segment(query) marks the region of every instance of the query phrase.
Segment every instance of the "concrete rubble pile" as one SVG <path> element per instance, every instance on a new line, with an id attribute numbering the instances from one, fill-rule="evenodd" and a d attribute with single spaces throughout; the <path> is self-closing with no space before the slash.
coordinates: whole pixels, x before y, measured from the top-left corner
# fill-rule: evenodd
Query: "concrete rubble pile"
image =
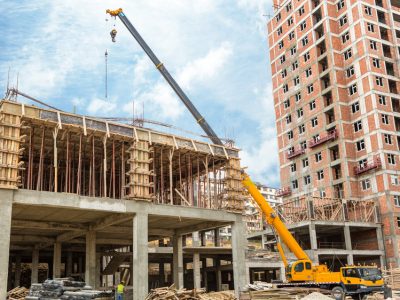
<path id="1" fill-rule="evenodd" d="M 211 293 L 206 293 L 206 289 L 195 289 L 191 290 L 181 289 L 176 289 L 174 285 L 173 286 L 152 289 L 149 294 L 146 298 L 146 300 L 180 300 L 184 299 L 197 300 L 235 300 L 234 292 L 232 291 L 215 292 Z"/>
<path id="2" fill-rule="evenodd" d="M 55 299 L 64 300 L 84 300 L 97 299 L 101 298 L 104 300 L 109 300 L 113 299 L 114 293 L 111 291 L 102 291 L 94 290 L 84 282 L 79 281 L 75 281 L 70 278 L 59 278 L 52 280 L 47 280 L 41 284 L 32 284 L 29 293 L 29 295 L 24 298 L 27 300 L 44 300 L 48 299 L 57 300 Z"/>

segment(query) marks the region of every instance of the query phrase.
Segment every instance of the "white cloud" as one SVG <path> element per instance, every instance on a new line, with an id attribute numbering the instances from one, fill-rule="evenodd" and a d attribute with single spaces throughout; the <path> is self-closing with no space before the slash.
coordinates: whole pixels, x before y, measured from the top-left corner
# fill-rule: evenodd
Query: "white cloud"
<path id="1" fill-rule="evenodd" d="M 90 101 L 88 106 L 87 107 L 87 111 L 90 115 L 94 115 L 105 116 L 110 112 L 114 111 L 117 107 L 116 103 L 110 100 L 105 100 L 97 98 L 95 98 Z"/>

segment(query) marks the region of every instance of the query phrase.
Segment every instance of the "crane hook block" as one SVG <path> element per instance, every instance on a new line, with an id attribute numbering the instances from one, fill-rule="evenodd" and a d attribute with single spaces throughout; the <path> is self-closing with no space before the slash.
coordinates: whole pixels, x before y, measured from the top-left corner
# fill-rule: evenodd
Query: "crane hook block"
<path id="1" fill-rule="evenodd" d="M 118 8 L 120 9 L 113 10 L 107 9 L 106 12 L 108 14 L 110 14 L 110 16 L 114 17 L 118 16 L 118 14 L 122 13 L 123 9 L 122 11 L 122 8 Z"/>
<path id="2" fill-rule="evenodd" d="M 110 35 L 113 43 L 114 42 L 115 44 L 116 40 L 117 39 L 115 39 L 117 34 L 117 30 L 116 29 L 112 29 L 110 33 Z"/>

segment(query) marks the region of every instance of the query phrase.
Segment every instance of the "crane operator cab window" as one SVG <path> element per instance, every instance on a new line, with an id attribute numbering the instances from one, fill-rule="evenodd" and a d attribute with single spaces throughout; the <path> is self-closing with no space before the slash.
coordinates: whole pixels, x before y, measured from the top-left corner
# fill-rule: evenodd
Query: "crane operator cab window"
<path id="1" fill-rule="evenodd" d="M 310 262 L 306 262 L 305 265 L 305 266 L 307 270 L 311 270 L 312 268 L 311 263 Z"/>
<path id="2" fill-rule="evenodd" d="M 358 269 L 352 268 L 347 268 L 349 269 L 344 269 L 343 272 L 343 276 L 346 277 L 360 278 L 360 276 L 357 270 Z"/>
<path id="3" fill-rule="evenodd" d="M 294 268 L 294 271 L 297 272 L 302 272 L 304 269 L 304 263 L 302 262 L 297 264 L 296 264 Z"/>

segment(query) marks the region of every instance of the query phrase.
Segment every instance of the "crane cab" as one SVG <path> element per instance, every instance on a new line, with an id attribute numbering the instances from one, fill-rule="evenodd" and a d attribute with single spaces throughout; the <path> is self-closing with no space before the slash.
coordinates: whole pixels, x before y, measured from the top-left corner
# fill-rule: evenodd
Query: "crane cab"
<path id="1" fill-rule="evenodd" d="M 309 260 L 297 260 L 299 261 L 292 262 L 287 265 L 286 270 L 286 277 L 289 282 L 303 282 L 312 281 L 314 280 L 312 262 Z"/>

